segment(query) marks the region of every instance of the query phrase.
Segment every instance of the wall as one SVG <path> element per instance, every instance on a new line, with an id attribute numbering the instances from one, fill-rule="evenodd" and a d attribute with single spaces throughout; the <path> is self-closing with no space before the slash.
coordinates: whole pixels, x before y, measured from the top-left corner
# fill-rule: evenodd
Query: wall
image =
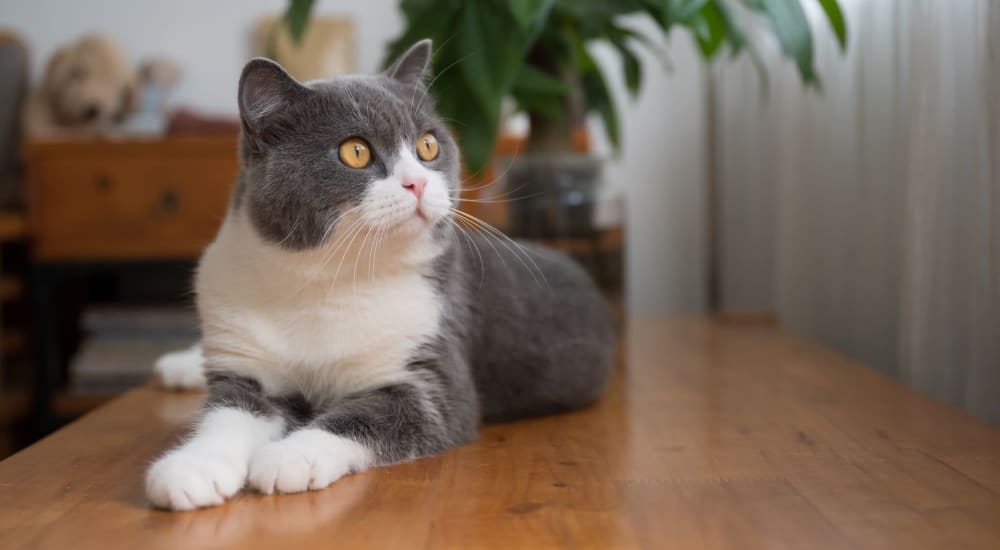
<path id="1" fill-rule="evenodd" d="M 595 55 L 605 68 L 615 97 L 621 109 L 621 155 L 612 159 L 606 174 L 612 183 L 624 188 L 629 222 L 627 237 L 627 270 L 628 306 L 632 312 L 640 314 L 683 314 L 705 312 L 707 302 L 705 196 L 705 88 L 703 78 L 703 65 L 690 37 L 686 32 L 676 31 L 664 42 L 653 23 L 643 18 L 626 18 L 623 24 L 643 32 L 668 52 L 671 68 L 663 71 L 663 61 L 645 48 L 637 48 L 644 67 L 644 83 L 640 97 L 634 100 L 626 93 L 617 56 L 607 48 L 596 47 Z M 592 120 L 591 134 L 597 138 L 599 151 L 609 151 L 601 124 Z"/>
<path id="2" fill-rule="evenodd" d="M 97 31 L 110 34 L 121 42 L 134 62 L 153 55 L 166 55 L 181 63 L 187 73 L 174 98 L 174 103 L 195 106 L 203 110 L 236 113 L 235 85 L 242 66 L 251 54 L 251 31 L 262 16 L 278 13 L 286 6 L 284 0 L 131 0 L 0 0 L 0 26 L 10 26 L 18 30 L 27 41 L 31 51 L 34 77 L 40 75 L 45 62 L 55 49 L 86 32 Z M 354 19 L 359 40 L 357 66 L 360 71 L 372 71 L 379 66 L 385 41 L 399 32 L 403 24 L 394 0 L 367 0 L 363 2 L 340 2 L 333 0 L 319 0 L 316 9 L 324 13 L 348 15 Z"/>
<path id="3" fill-rule="evenodd" d="M 633 312 L 659 314 L 703 311 L 705 302 L 704 267 L 703 179 L 704 175 L 702 68 L 687 33 L 675 32 L 668 43 L 674 70 L 669 74 L 660 70 L 661 62 L 649 52 L 640 51 L 646 66 L 646 81 L 641 98 L 632 102 L 624 91 L 616 58 L 600 48 L 596 54 L 607 61 L 609 77 L 621 109 L 623 153 L 612 161 L 606 175 L 626 193 L 628 212 L 628 303 Z M 174 0 L 168 1 L 65 0 L 0 0 L 0 25 L 17 28 L 29 42 L 36 77 L 54 48 L 90 30 L 106 32 L 122 41 L 133 60 L 156 54 L 168 55 L 183 64 L 187 74 L 172 101 L 207 111 L 235 112 L 235 85 L 240 69 L 250 54 L 249 34 L 255 22 L 263 15 L 280 11 L 285 3 L 279 0 Z M 363 72 L 377 69 L 386 40 L 396 35 L 403 24 L 392 0 L 371 0 L 361 3 L 320 0 L 319 12 L 349 15 L 355 19 L 359 38 L 357 68 Z M 600 152 L 609 153 L 599 124 L 592 127 Z M 658 37 L 649 21 L 630 21 L 632 25 Z"/>

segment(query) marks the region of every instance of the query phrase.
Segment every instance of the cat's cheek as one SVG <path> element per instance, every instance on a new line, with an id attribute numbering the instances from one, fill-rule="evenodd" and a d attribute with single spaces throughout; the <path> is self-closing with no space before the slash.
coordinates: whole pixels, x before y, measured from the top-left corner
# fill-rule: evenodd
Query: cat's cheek
<path id="1" fill-rule="evenodd" d="M 443 184 L 429 185 L 424 198 L 421 202 L 419 206 L 422 216 L 432 224 L 438 221 L 449 213 L 452 203 Z"/>
<path id="2" fill-rule="evenodd" d="M 300 492 L 325 488 L 343 476 L 367 469 L 372 465 L 372 453 L 364 446 L 350 439 L 319 429 L 304 429 L 291 434 L 285 439 L 267 444 L 257 450 L 251 459 L 248 480 L 251 487 L 264 494 Z"/>

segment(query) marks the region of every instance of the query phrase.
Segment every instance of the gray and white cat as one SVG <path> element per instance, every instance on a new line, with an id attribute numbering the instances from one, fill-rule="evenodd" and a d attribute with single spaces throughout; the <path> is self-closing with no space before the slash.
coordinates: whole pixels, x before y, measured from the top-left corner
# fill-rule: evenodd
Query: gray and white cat
<path id="1" fill-rule="evenodd" d="M 437 453 L 475 439 L 479 423 L 577 409 L 597 399 L 606 384 L 614 352 L 613 328 L 606 304 L 584 272 L 564 255 L 459 228 L 454 216 L 460 190 L 459 151 L 427 95 L 424 80 L 431 51 L 430 41 L 418 42 L 383 75 L 343 77 L 301 84 L 269 60 L 253 59 L 242 72 L 238 97 L 243 130 L 240 145 L 242 169 L 225 222 L 201 259 L 195 282 L 203 335 L 202 347 L 208 390 L 206 406 L 190 438 L 152 464 L 145 479 L 148 498 L 156 507 L 183 510 L 220 504 L 247 485 L 265 494 L 322 489 L 346 474 Z"/>

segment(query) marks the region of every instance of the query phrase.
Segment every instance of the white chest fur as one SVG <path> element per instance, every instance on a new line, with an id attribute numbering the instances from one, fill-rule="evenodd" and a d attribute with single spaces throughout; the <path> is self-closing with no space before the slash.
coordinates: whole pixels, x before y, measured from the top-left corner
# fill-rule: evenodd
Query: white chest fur
<path id="1" fill-rule="evenodd" d="M 372 254 L 373 236 L 366 245 L 352 244 L 332 255 L 325 251 L 288 252 L 262 242 L 246 221 L 232 215 L 202 259 L 196 282 L 199 309 L 202 319 L 204 352 L 208 369 L 219 369 L 256 378 L 270 394 L 301 392 L 312 399 L 319 400 L 405 379 L 408 375 L 405 366 L 417 348 L 436 334 L 442 305 L 431 283 L 421 275 L 421 268 L 435 255 L 432 242 L 409 243 L 405 256 L 395 252 L 391 243 L 379 243 L 379 254 Z"/>

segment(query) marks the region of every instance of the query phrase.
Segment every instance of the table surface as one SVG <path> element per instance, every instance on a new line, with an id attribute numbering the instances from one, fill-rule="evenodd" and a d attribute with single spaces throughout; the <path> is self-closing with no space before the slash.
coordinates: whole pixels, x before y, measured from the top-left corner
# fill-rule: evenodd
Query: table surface
<path id="1" fill-rule="evenodd" d="M 149 460 L 176 441 L 203 399 L 199 394 L 171 394 L 151 387 L 135 390 L 0 464 L 0 548 L 42 547 L 217 548 L 309 547 L 380 548 L 450 547 L 461 548 L 628 547 L 717 548 L 1000 548 L 1000 430 L 822 348 L 769 327 L 728 325 L 706 320 L 633 319 L 623 345 L 625 358 L 601 403 L 578 413 L 485 427 L 476 442 L 438 456 L 346 477 L 324 491 L 286 496 L 245 495 L 221 507 L 182 514 L 151 510 L 143 498 L 142 477 Z"/>

